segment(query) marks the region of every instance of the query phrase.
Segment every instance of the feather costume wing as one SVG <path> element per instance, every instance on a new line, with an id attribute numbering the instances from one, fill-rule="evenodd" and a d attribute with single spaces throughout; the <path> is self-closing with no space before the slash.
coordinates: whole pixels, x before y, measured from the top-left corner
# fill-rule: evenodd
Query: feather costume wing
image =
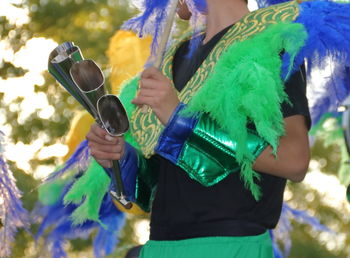
<path id="1" fill-rule="evenodd" d="M 301 210 L 294 209 L 284 201 L 283 205 L 280 219 L 277 228 L 270 232 L 271 237 L 273 241 L 274 252 L 276 258 L 288 257 L 292 246 L 291 237 L 290 235 L 293 229 L 292 220 L 296 221 L 298 223 L 308 225 L 315 231 L 322 232 L 326 232 L 334 234 L 329 228 L 320 223 L 320 222 L 317 218 L 310 215 L 305 211 Z M 283 242 L 284 250 L 282 251 L 279 246 L 278 243 Z"/>
<path id="2" fill-rule="evenodd" d="M 23 208 L 22 203 L 20 199 L 22 195 L 21 191 L 17 188 L 15 179 L 5 159 L 4 154 L 4 141 L 4 135 L 0 130 L 0 223 L 1 221 L 0 230 L 0 257 L 10 257 L 11 253 L 11 244 L 14 240 L 16 232 L 19 228 L 23 228 L 29 231 L 29 226 L 30 222 L 28 212 L 27 210 Z"/>
<path id="3" fill-rule="evenodd" d="M 304 2 L 299 5 L 300 9 L 300 13 L 295 22 L 303 25 L 308 35 L 306 42 L 296 58 L 294 67 L 298 67 L 306 58 L 308 69 L 308 74 L 312 75 L 313 71 L 326 68 L 329 69 L 329 76 L 324 79 L 323 83 L 312 88 L 308 88 L 312 101 L 310 108 L 313 124 L 316 124 L 325 113 L 335 113 L 340 105 L 350 93 L 350 73 L 349 69 L 350 65 L 350 3 L 338 3 L 327 1 L 312 1 L 310 2 Z"/>
<path id="4" fill-rule="evenodd" d="M 45 244 L 54 258 L 66 257 L 65 244 L 67 240 L 79 238 L 87 238 L 98 229 L 98 234 L 94 237 L 94 251 L 95 257 L 103 257 L 110 254 L 115 250 L 118 239 L 119 230 L 123 227 L 125 221 L 125 217 L 123 213 L 119 211 L 113 203 L 110 196 L 104 192 L 99 204 L 91 204 L 89 200 L 76 200 L 76 203 L 69 203 L 65 204 L 65 199 L 70 192 L 73 185 L 81 178 L 81 173 L 67 181 L 61 182 L 50 181 L 43 185 L 39 190 L 41 198 L 41 202 L 34 212 L 34 215 L 41 220 L 41 224 L 35 238 L 37 239 L 42 236 L 47 230 L 50 230 L 45 240 Z M 95 167 L 95 165 L 90 165 L 90 169 Z M 77 198 L 80 198 L 79 193 L 76 193 Z M 60 195 L 54 198 L 50 195 Z M 82 207 L 88 211 L 81 211 Z M 97 170 L 101 175 L 105 174 Z M 59 181 L 60 177 L 54 180 Z M 93 188 L 98 191 L 98 188 L 94 187 Z M 78 215 L 78 225 L 76 222 Z M 44 199 L 49 197 L 49 200 Z"/>

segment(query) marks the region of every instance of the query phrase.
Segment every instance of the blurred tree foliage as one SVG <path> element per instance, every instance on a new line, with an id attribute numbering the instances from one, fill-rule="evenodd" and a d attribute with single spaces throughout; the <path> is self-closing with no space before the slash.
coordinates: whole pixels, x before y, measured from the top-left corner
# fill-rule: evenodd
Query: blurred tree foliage
<path id="1" fill-rule="evenodd" d="M 11 48 L 15 52 L 19 51 L 26 43 L 30 39 L 34 37 L 42 37 L 54 40 L 59 43 L 67 41 L 72 41 L 82 49 L 85 58 L 94 59 L 102 68 L 108 78 L 108 61 L 105 54 L 110 38 L 125 20 L 132 15 L 134 11 L 130 6 L 130 1 L 124 0 L 24 0 L 16 7 L 28 10 L 29 22 L 23 25 L 11 24 L 6 17 L 0 17 L 0 40 L 8 42 Z M 349 214 L 341 210 L 337 210 L 327 205 L 320 194 L 303 184 L 290 184 L 289 188 L 293 195 L 291 202 L 295 208 L 306 209 L 312 214 L 320 218 L 321 222 L 340 234 L 344 235 L 345 247 L 332 252 L 332 245 L 323 240 L 320 234 L 312 231 L 310 227 L 295 223 L 292 236 L 293 244 L 291 257 L 350 257 L 350 238 L 347 234 L 350 230 Z M 21 142 L 28 145 L 38 138 L 43 139 L 46 147 L 54 144 L 66 134 L 69 128 L 69 123 L 74 115 L 74 110 L 81 109 L 73 98 L 61 89 L 49 74 L 44 74 L 45 84 L 34 87 L 37 93 L 42 92 L 46 94 L 49 104 L 55 108 L 54 115 L 47 119 L 41 119 L 36 111 L 24 121 L 18 119 L 20 110 L 11 108 L 5 105 L 0 93 L 0 114 L 5 114 L 5 124 L 10 125 L 12 129 L 10 137 L 14 143 Z M 47 164 L 58 164 L 59 160 L 52 158 L 41 160 L 36 158 L 31 161 L 32 170 L 26 173 L 17 168 L 14 163 L 9 164 L 17 179 L 19 188 L 24 192 L 23 202 L 26 208 L 32 209 L 36 201 L 36 188 L 39 182 L 32 177 L 30 172 L 34 172 L 38 165 Z M 340 159 L 339 146 L 333 145 L 324 148 L 322 140 L 318 140 L 313 148 L 313 156 L 321 165 L 322 172 L 329 174 L 336 174 Z M 43 243 L 39 241 L 35 248 L 32 236 L 25 232 L 19 232 L 13 253 L 13 257 L 47 257 Z M 129 216 L 129 222 L 121 234 L 121 241 L 118 249 L 112 257 L 122 257 L 129 248 L 137 243 L 133 226 L 138 217 Z M 70 257 L 92 257 L 91 238 L 86 240 L 76 240 L 69 243 Z M 5 79 L 22 76 L 26 73 L 24 69 L 4 60 L 0 60 L 0 78 Z M 18 98 L 11 103 L 19 106 L 23 98 Z M 37 226 L 32 227 L 34 233 Z"/>
<path id="2" fill-rule="evenodd" d="M 130 2 L 126 0 L 23 0 L 21 4 L 16 4 L 16 8 L 22 8 L 28 10 L 29 20 L 28 24 L 18 25 L 12 23 L 4 16 L 0 17 L 0 40 L 6 42 L 16 54 L 32 37 L 44 37 L 60 43 L 67 41 L 72 41 L 81 48 L 85 58 L 93 59 L 98 63 L 107 76 L 106 81 L 108 81 L 108 60 L 105 54 L 111 37 L 125 20 L 132 15 L 134 11 L 130 6 Z M 7 135 L 14 143 L 21 142 L 28 145 L 38 138 L 44 140 L 44 147 L 54 144 L 67 134 L 71 120 L 75 113 L 74 111 L 81 108 L 72 97 L 59 87 L 51 75 L 46 72 L 43 75 L 45 81 L 44 85 L 35 85 L 35 93 L 42 92 L 46 94 L 49 104 L 55 108 L 54 115 L 47 119 L 42 119 L 36 111 L 24 121 L 19 119 L 20 110 L 11 108 L 5 104 L 1 93 L 0 104 L 0 112 L 5 115 L 5 125 L 11 125 L 11 135 Z M 54 158 L 40 159 L 31 159 L 31 170 L 24 172 L 17 168 L 15 163 L 10 162 L 10 166 L 17 180 L 18 187 L 24 192 L 23 201 L 25 207 L 30 210 L 34 207 L 37 197 L 36 189 L 39 182 L 32 177 L 31 172 L 35 171 L 38 165 L 58 165 L 60 161 Z M 32 236 L 26 232 L 20 231 L 16 238 L 16 242 L 12 257 L 49 257 L 41 240 L 35 249 Z M 4 60 L 0 60 L 0 78 L 5 80 L 9 78 L 23 76 L 27 71 L 22 68 Z M 136 244 L 132 224 L 128 224 L 122 234 L 120 247 L 123 254 L 127 250 L 125 246 L 129 247 Z M 86 257 L 86 250 L 90 250 L 88 255 L 92 257 L 91 238 L 86 240 L 75 240 L 68 245 L 72 253 L 80 253 L 85 250 L 84 257 Z M 19 106 L 24 98 L 17 98 L 11 104 Z M 37 227 L 33 226 L 32 231 L 35 232 Z"/>

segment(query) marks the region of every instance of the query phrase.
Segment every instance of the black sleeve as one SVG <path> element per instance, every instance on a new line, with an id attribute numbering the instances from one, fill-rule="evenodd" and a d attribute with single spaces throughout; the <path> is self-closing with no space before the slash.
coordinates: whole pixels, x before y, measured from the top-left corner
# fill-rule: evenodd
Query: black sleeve
<path id="1" fill-rule="evenodd" d="M 305 67 L 303 64 L 298 71 L 293 74 L 285 84 L 285 91 L 288 96 L 290 103 L 285 102 L 281 104 L 281 109 L 284 118 L 295 115 L 303 115 L 306 119 L 307 125 L 310 130 L 311 124 L 311 119 L 309 110 L 308 105 L 308 101 L 306 95 L 306 76 Z"/>

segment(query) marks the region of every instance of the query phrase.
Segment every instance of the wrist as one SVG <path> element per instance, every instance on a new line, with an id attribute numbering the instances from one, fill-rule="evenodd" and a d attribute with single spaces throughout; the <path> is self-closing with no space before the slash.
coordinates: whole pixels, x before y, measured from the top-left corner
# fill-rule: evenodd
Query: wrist
<path id="1" fill-rule="evenodd" d="M 179 113 L 187 106 L 183 103 L 179 102 L 178 106 L 176 107 L 174 111 L 171 115 L 163 131 L 158 140 L 157 146 L 155 150 L 158 154 L 166 158 L 176 164 L 178 158 L 182 150 L 183 146 L 185 142 L 192 133 L 195 126 L 198 120 L 198 113 L 191 116 L 184 116 Z"/>
<path id="2" fill-rule="evenodd" d="M 162 124 L 165 126 L 166 126 L 176 112 L 178 105 L 179 107 L 180 101 L 177 101 L 168 106 L 167 108 L 158 110 L 156 109 L 153 110 Z"/>

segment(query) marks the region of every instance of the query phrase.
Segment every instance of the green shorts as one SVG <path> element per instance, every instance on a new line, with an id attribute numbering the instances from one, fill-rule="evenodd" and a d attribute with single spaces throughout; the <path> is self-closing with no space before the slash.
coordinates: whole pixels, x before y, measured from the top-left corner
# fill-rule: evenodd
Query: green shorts
<path id="1" fill-rule="evenodd" d="M 235 237 L 207 237 L 173 241 L 157 241 L 151 240 L 147 242 L 141 251 L 141 258 L 234 258 L 274 258 L 273 251 L 272 242 L 268 232 L 257 236 Z"/>

